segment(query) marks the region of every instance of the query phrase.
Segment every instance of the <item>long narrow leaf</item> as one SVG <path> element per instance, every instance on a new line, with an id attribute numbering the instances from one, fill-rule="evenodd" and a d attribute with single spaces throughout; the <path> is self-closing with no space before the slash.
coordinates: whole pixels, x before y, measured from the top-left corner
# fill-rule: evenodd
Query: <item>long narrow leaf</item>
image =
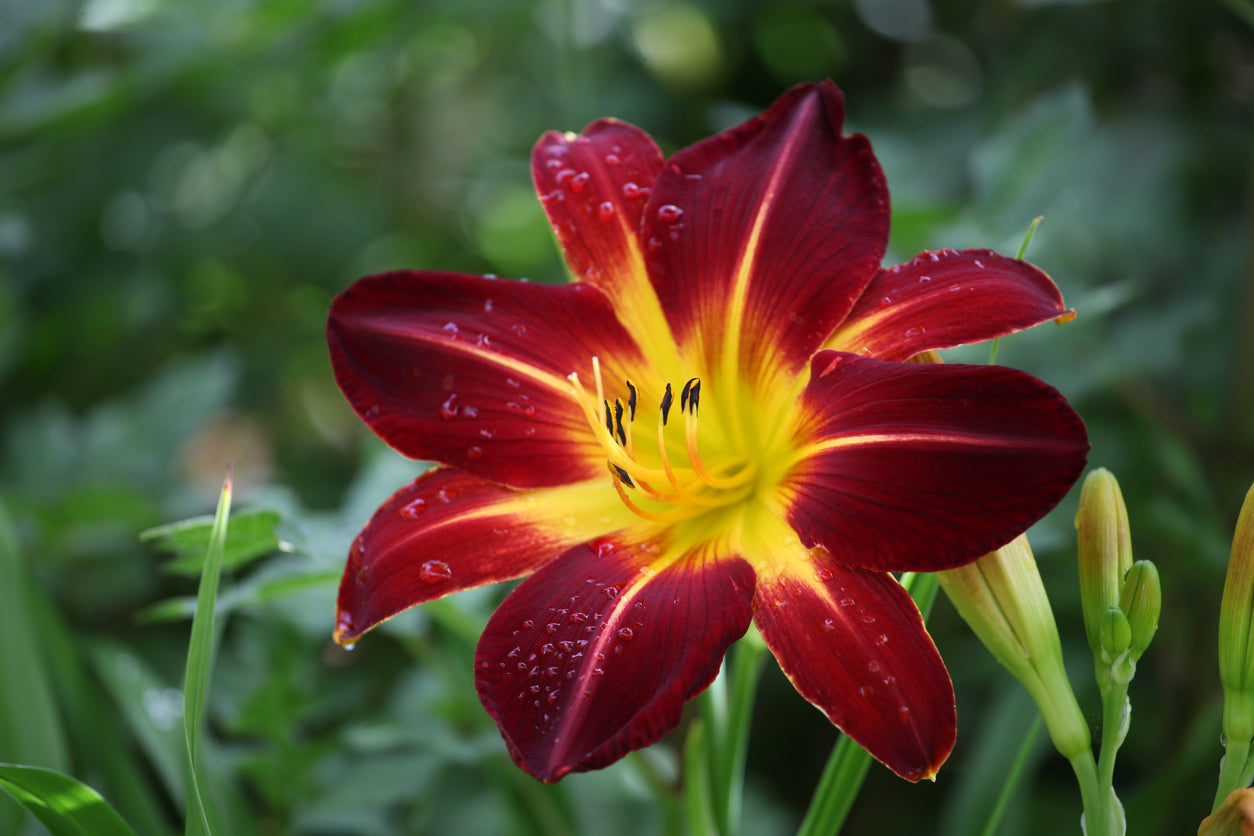
<path id="1" fill-rule="evenodd" d="M 225 547 L 232 492 L 232 478 L 229 468 L 216 511 L 198 591 L 197 606 L 192 623 L 184 688 L 184 726 L 189 766 L 188 809 L 186 829 L 187 836 L 211 836 L 212 832 L 204 785 L 199 745 L 214 647 L 215 606 Z"/>
<path id="2" fill-rule="evenodd" d="M 53 836 L 135 836 L 134 831 L 104 800 L 95 790 L 65 774 L 54 770 L 14 764 L 0 764 L 0 786 L 31 812 Z"/>

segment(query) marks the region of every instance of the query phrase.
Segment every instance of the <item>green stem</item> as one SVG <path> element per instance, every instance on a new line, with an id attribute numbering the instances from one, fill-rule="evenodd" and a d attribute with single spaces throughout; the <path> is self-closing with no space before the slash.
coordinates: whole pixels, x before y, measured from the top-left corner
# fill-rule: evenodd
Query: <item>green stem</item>
<path id="1" fill-rule="evenodd" d="M 684 787 L 685 809 L 689 833 L 693 836 L 703 836 L 716 832 L 713 812 L 711 804 L 707 729 L 702 718 L 692 723 L 688 732 L 684 749 Z"/>
<path id="2" fill-rule="evenodd" d="M 1228 739 L 1225 745 L 1225 754 L 1221 764 L 1221 771 L 1212 810 L 1217 809 L 1224 800 L 1231 792 L 1244 786 L 1249 782 L 1242 782 L 1243 775 L 1250 757 L 1250 741 Z"/>
<path id="3" fill-rule="evenodd" d="M 1019 781 L 1043 722 L 1042 716 L 1038 713 L 1021 746 L 1015 761 L 989 816 L 985 827 L 981 836 L 994 836 L 1008 806 L 1012 795 Z"/>
<path id="4" fill-rule="evenodd" d="M 1083 831 L 1086 836 L 1124 836 L 1126 830 L 1122 807 L 1108 784 L 1103 786 L 1099 783 L 1097 766 L 1090 751 L 1086 751 L 1070 759 L 1071 764 L 1080 788 L 1084 812 L 1083 817 Z"/>
<path id="5" fill-rule="evenodd" d="M 752 715 L 758 681 L 766 659 L 766 645 L 752 627 L 749 634 L 733 647 L 733 663 L 731 671 L 731 699 L 727 722 L 727 732 L 724 736 L 724 762 L 727 768 L 721 777 L 726 781 L 725 789 L 717 798 L 723 806 L 727 827 L 722 832 L 727 836 L 734 836 L 739 832 L 743 794 L 743 783 Z"/>
<path id="6" fill-rule="evenodd" d="M 1113 772 L 1117 753 L 1126 735 L 1129 708 L 1127 698 L 1128 685 L 1119 683 L 1111 677 L 1107 677 L 1108 685 L 1103 691 L 1103 716 L 1100 753 L 1098 763 L 1098 778 L 1101 787 L 1113 789 Z"/>

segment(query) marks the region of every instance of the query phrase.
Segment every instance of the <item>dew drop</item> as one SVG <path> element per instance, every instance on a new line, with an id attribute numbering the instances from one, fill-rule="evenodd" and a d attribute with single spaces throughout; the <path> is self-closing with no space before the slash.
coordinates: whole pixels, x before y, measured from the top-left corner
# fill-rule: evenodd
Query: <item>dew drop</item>
<path id="1" fill-rule="evenodd" d="M 880 298 L 877 305 L 881 308 L 885 308 L 892 304 L 892 299 L 886 296 Z"/>
<path id="2" fill-rule="evenodd" d="M 523 501 L 523 505 L 528 510 L 533 510 L 537 508 L 538 502 L 534 496 L 526 496 Z"/>
<path id="3" fill-rule="evenodd" d="M 568 527 L 574 527 L 577 523 L 577 518 L 573 515 L 565 515 L 562 519 L 563 523 Z"/>
<path id="4" fill-rule="evenodd" d="M 408 503 L 400 509 L 401 516 L 408 519 L 416 519 L 426 512 L 427 508 L 427 503 L 425 499 L 419 498 Z"/>
<path id="5" fill-rule="evenodd" d="M 628 641 L 634 638 L 634 632 L 629 626 L 618 629 L 617 634 L 619 638 L 625 641 Z"/>
<path id="6" fill-rule="evenodd" d="M 921 326 L 917 327 L 912 327 L 906 331 L 905 336 L 909 338 L 920 336 L 926 333 L 926 328 Z"/>
<path id="7" fill-rule="evenodd" d="M 642 197 L 644 192 L 635 182 L 627 182 L 622 187 L 623 196 L 628 199 L 636 199 Z"/>
<path id="8" fill-rule="evenodd" d="M 908 706 L 900 705 L 897 709 L 897 714 L 899 723 L 904 726 L 910 724 L 910 710 Z"/>
<path id="9" fill-rule="evenodd" d="M 930 276 L 924 275 L 919 277 L 918 282 L 920 284 L 930 283 L 932 280 Z"/>
<path id="10" fill-rule="evenodd" d="M 974 264 L 977 268 L 984 269 L 985 265 L 979 260 L 977 259 L 973 261 Z"/>
<path id="11" fill-rule="evenodd" d="M 679 207 L 672 204 L 667 204 L 660 207 L 657 211 L 657 218 L 661 221 L 668 223 L 673 223 L 679 220 L 684 214 L 683 210 Z"/>
<path id="12" fill-rule="evenodd" d="M 613 217 L 615 213 L 615 205 L 610 201 L 606 201 L 599 204 L 598 211 L 598 215 L 601 220 L 607 221 Z"/>
<path id="13" fill-rule="evenodd" d="M 489 313 L 493 311 L 493 300 L 489 298 L 485 300 L 484 305 L 484 309 L 485 313 Z"/>
<path id="14" fill-rule="evenodd" d="M 597 558 L 603 558 L 607 557 L 614 552 L 616 547 L 614 542 L 609 540 L 605 540 L 596 544 L 595 550 Z"/>
<path id="15" fill-rule="evenodd" d="M 578 193 L 583 192 L 589 183 L 590 177 L 589 172 L 581 172 L 570 179 L 569 186 L 572 192 Z"/>
<path id="16" fill-rule="evenodd" d="M 650 252 L 655 252 L 663 246 L 661 239 L 655 236 L 653 236 L 648 239 L 647 246 Z"/>
<path id="17" fill-rule="evenodd" d="M 442 329 L 452 339 L 456 340 L 459 335 L 459 328 L 455 323 L 450 321 L 451 322 L 446 322 Z"/>
<path id="18" fill-rule="evenodd" d="M 611 166 L 615 166 L 619 165 L 621 161 L 619 157 L 615 154 L 607 154 L 604 158 L 605 164 Z"/>
<path id="19" fill-rule="evenodd" d="M 832 619 L 825 619 L 823 625 L 826 630 L 834 630 L 836 627 L 836 622 Z"/>
<path id="20" fill-rule="evenodd" d="M 604 670 L 598 667 L 591 670 L 591 674 L 594 676 L 600 676 L 604 675 Z"/>
<path id="21" fill-rule="evenodd" d="M 619 593 L 619 587 L 611 585 L 604 588 L 604 593 L 611 599 L 616 597 Z"/>
<path id="22" fill-rule="evenodd" d="M 420 579 L 426 583 L 437 583 L 449 580 L 452 576 L 452 572 L 448 564 L 437 560 L 431 560 L 423 563 L 420 568 L 419 575 Z"/>
<path id="23" fill-rule="evenodd" d="M 343 650 L 348 651 L 353 651 L 356 647 L 356 642 L 342 645 Z"/>
<path id="24" fill-rule="evenodd" d="M 548 159 L 545 164 L 547 169 L 554 170 L 562 168 L 564 164 L 560 159 Z M 550 149 L 549 153 L 553 153 L 553 149 Z"/>
<path id="25" fill-rule="evenodd" d="M 851 597 L 846 596 L 838 599 L 837 603 L 839 607 L 846 608 L 851 607 L 855 605 L 855 600 Z"/>
<path id="26" fill-rule="evenodd" d="M 455 393 L 449 396 L 441 405 L 439 410 L 441 418 L 447 421 L 453 420 L 459 414 L 459 396 Z"/>
<path id="27" fill-rule="evenodd" d="M 882 647 L 888 643 L 889 639 L 887 635 L 882 633 L 875 637 L 873 641 L 876 647 Z"/>
<path id="28" fill-rule="evenodd" d="M 457 489 L 452 487 L 446 487 L 438 490 L 436 496 L 442 503 L 447 504 L 458 497 L 459 493 Z"/>
<path id="29" fill-rule="evenodd" d="M 570 621 L 577 623 L 581 623 L 587 621 L 588 617 L 586 613 L 580 612 L 573 612 L 570 616 Z"/>
<path id="30" fill-rule="evenodd" d="M 534 620 L 528 619 L 523 622 L 523 630 L 530 630 L 534 625 Z"/>
<path id="31" fill-rule="evenodd" d="M 569 168 L 565 168 L 558 172 L 555 179 L 559 185 L 568 183 L 575 177 L 577 173 L 574 169 Z"/>
<path id="32" fill-rule="evenodd" d="M 819 567 L 816 571 L 816 575 L 819 580 L 824 582 L 832 580 L 834 574 L 831 569 L 824 567 Z"/>
<path id="33" fill-rule="evenodd" d="M 874 695 L 874 688 L 871 686 L 864 685 L 859 687 L 859 694 L 864 697 L 870 697 Z"/>
<path id="34" fill-rule="evenodd" d="M 550 622 L 546 624 L 545 629 L 546 633 L 551 634 L 555 634 L 558 630 L 560 628 L 560 624 L 557 622 Z"/>
<path id="35" fill-rule="evenodd" d="M 476 445 L 472 445 L 466 449 L 466 457 L 470 460 L 478 460 L 482 458 L 483 454 L 482 448 Z"/>

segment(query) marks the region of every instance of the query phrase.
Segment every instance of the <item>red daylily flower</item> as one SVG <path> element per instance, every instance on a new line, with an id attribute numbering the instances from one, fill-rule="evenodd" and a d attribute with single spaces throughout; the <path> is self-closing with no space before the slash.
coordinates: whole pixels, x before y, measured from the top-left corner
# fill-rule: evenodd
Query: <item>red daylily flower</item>
<path id="1" fill-rule="evenodd" d="M 1032 266 L 982 250 L 929 252 L 901 266 L 880 270 L 890 224 L 887 185 L 865 136 L 842 136 L 843 96 L 831 82 L 789 90 L 766 113 L 665 159 L 645 132 L 613 119 L 594 122 L 581 135 L 548 133 L 531 157 L 535 185 L 576 280 L 561 287 L 434 272 L 400 272 L 363 278 L 334 301 L 327 332 L 337 381 L 359 415 L 381 438 L 406 456 L 440 462 L 380 507 L 352 546 L 339 594 L 336 640 L 345 644 L 408 607 L 468 588 L 529 575 L 500 605 L 483 633 L 475 659 L 476 689 L 521 768 L 546 781 L 608 764 L 675 728 L 683 705 L 713 681 L 726 649 L 754 623 L 797 690 L 890 769 L 910 781 L 932 776 L 953 747 L 956 724 L 952 685 L 918 611 L 890 572 L 939 570 L 962 565 L 1008 542 L 1054 506 L 1080 474 L 1088 448 L 1083 424 L 1055 389 L 1008 368 L 900 363 L 921 352 L 989 339 L 1069 314 L 1054 283 Z"/>

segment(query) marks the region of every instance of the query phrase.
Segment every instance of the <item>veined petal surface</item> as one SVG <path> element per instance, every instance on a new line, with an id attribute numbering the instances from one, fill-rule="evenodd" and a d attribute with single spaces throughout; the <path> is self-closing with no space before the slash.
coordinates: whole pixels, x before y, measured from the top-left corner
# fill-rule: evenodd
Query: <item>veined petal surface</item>
<path id="1" fill-rule="evenodd" d="M 517 765 L 543 781 L 556 781 L 568 773 L 603 767 L 630 751 L 651 744 L 677 725 L 684 703 L 702 691 L 715 677 L 726 649 L 745 632 L 751 620 L 754 572 L 745 561 L 735 557 L 669 556 L 649 552 L 649 544 L 631 546 L 604 540 L 576 547 L 523 582 L 497 609 L 483 634 L 475 657 L 476 684 L 482 703 L 497 722 Z"/>
<path id="2" fill-rule="evenodd" d="M 534 487 L 581 482 L 605 473 L 605 458 L 571 392 L 570 373 L 591 380 L 592 356 L 600 356 L 604 373 L 612 379 L 640 378 L 647 366 L 636 343 L 620 324 L 605 293 L 590 283 L 558 287 L 446 273 L 398 272 L 361 279 L 335 300 L 328 323 L 328 339 L 337 382 L 360 417 L 386 442 L 408 457 L 438 461 L 512 487 Z"/>
<path id="3" fill-rule="evenodd" d="M 803 395 L 799 461 L 787 479 L 791 501 L 787 519 L 807 545 L 824 545 L 839 561 L 881 571 L 932 571 L 959 566 L 1006 543 L 1049 511 L 1064 495 L 1083 469 L 1088 447 L 1083 423 L 1057 391 L 1024 373 L 1003 367 L 891 363 L 841 352 L 821 351 L 813 359 L 810 382 Z"/>
<path id="4" fill-rule="evenodd" d="M 765 114 L 677 153 L 668 161 L 656 185 L 643 220 L 646 259 L 663 308 L 684 353 L 708 358 L 712 367 L 755 375 L 777 370 L 797 372 L 843 318 L 877 270 L 885 250 L 889 217 L 888 194 L 883 175 L 866 139 L 862 135 L 841 136 L 845 107 L 840 91 L 831 82 L 794 88 L 779 99 Z"/>
<path id="5" fill-rule="evenodd" d="M 844 565 L 820 548 L 814 550 L 803 571 L 759 571 L 754 620 L 783 670 L 801 695 L 822 710 L 838 727 L 901 777 L 914 782 L 934 775 L 951 751 L 956 737 L 955 702 L 950 678 L 911 598 L 891 575 Z"/>
<path id="6" fill-rule="evenodd" d="M 436 467 L 398 491 L 381 506 L 353 543 L 338 593 L 336 641 L 349 644 L 375 626 L 407 608 L 454 592 L 507 580 L 535 571 L 575 544 L 623 528 L 635 520 L 605 481 L 520 492 L 500 487 L 461 471 Z"/>
<path id="7" fill-rule="evenodd" d="M 825 347 L 888 360 L 903 360 L 927 350 L 942 349 L 995 338 L 1061 317 L 1075 316 L 1066 308 L 1057 286 L 1040 270 L 1023 261 L 1007 258 L 989 250 L 945 250 L 923 253 L 907 263 L 878 272 Z"/>
<path id="8" fill-rule="evenodd" d="M 602 119 L 589 125 L 580 135 L 546 132 L 532 152 L 532 176 L 539 196 L 574 278 L 601 286 L 611 296 L 622 320 L 651 356 L 674 353 L 673 343 L 645 269 L 640 239 L 641 218 L 664 161 L 653 140 L 641 129 L 614 119 Z"/>

